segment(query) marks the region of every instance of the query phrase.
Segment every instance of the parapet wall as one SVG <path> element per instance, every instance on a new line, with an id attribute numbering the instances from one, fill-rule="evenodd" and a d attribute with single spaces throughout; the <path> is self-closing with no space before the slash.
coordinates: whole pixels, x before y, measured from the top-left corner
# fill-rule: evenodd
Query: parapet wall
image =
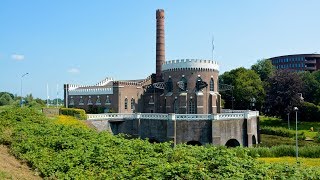
<path id="1" fill-rule="evenodd" d="M 162 71 L 171 70 L 171 71 L 183 69 L 189 70 L 214 70 L 219 71 L 219 66 L 217 61 L 208 60 L 196 59 L 181 59 L 179 60 L 174 60 L 166 61 L 162 66 Z"/>
<path id="2" fill-rule="evenodd" d="M 237 146 L 251 146 L 258 142 L 258 121 L 259 111 L 246 111 L 242 113 L 203 114 L 173 114 L 143 113 L 133 113 L 129 114 L 119 113 L 95 114 L 88 114 L 88 123 L 96 127 L 96 129 L 100 131 L 105 130 L 115 134 L 123 133 L 144 139 L 146 138 L 158 142 L 171 141 L 175 144 L 183 143 L 198 142 L 201 144 L 232 145 Z"/>

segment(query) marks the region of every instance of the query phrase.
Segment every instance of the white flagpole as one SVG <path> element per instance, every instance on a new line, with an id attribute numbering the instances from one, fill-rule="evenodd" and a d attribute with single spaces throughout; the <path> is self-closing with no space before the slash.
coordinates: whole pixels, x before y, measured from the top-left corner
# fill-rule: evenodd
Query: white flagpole
<path id="1" fill-rule="evenodd" d="M 214 36 L 212 36 L 212 59 L 213 61 L 214 48 Z"/>
<path id="2" fill-rule="evenodd" d="M 56 107 L 58 107 L 58 101 L 59 93 L 58 89 L 58 85 L 57 83 L 57 88 L 56 101 Z"/>

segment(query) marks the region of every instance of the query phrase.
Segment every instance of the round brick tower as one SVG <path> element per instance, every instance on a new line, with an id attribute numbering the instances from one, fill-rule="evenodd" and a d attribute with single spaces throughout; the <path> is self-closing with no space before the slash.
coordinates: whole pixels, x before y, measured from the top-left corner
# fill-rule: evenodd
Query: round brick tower
<path id="1" fill-rule="evenodd" d="M 156 28 L 156 81 L 158 82 L 162 81 L 162 74 L 161 76 L 162 70 L 162 64 L 166 63 L 165 62 L 165 39 L 164 20 L 164 10 L 162 9 L 158 9 L 156 12 L 156 21 L 157 19 Z"/>

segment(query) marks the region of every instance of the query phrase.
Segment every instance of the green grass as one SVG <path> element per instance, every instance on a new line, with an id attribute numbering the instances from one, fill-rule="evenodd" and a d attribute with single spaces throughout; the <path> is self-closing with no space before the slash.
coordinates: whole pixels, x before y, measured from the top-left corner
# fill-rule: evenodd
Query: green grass
<path id="1" fill-rule="evenodd" d="M 263 162 L 273 164 L 273 163 L 280 164 L 286 164 L 293 165 L 297 163 L 296 158 L 294 157 L 276 157 L 278 158 L 273 157 L 271 158 L 258 158 L 258 160 L 263 161 Z M 303 158 L 299 157 L 298 159 L 298 163 L 303 166 L 312 167 L 320 167 L 320 158 Z"/>
<path id="2" fill-rule="evenodd" d="M 0 170 L 0 179 L 12 179 L 12 176 L 7 173 Z"/>
<path id="3" fill-rule="evenodd" d="M 312 139 L 316 137 L 318 131 L 319 133 L 320 129 L 320 122 L 299 122 L 299 119 L 298 121 L 298 132 L 300 133 L 304 132 L 305 136 L 310 138 Z M 261 127 L 271 126 L 272 127 L 279 127 L 288 128 L 288 121 L 286 120 L 282 120 L 278 118 L 272 117 L 260 116 L 260 123 Z M 295 130 L 295 122 L 291 120 L 290 123 L 290 128 L 291 130 Z M 313 131 L 310 130 L 312 126 L 313 130 Z"/>
<path id="4" fill-rule="evenodd" d="M 261 134 L 261 144 L 260 144 L 257 146 L 264 147 L 269 147 L 283 145 L 295 145 L 296 142 L 294 138 L 283 137 L 279 136 L 271 135 Z M 318 145 L 320 144 L 312 141 L 298 140 L 298 145 L 301 146 L 309 146 Z"/>

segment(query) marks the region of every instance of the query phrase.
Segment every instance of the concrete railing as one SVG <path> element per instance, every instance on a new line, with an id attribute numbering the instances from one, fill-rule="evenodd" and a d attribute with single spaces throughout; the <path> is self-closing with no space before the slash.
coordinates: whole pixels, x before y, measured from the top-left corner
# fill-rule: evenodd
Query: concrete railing
<path id="1" fill-rule="evenodd" d="M 227 120 L 242 119 L 246 118 L 248 119 L 254 117 L 258 117 L 260 112 L 256 111 L 245 111 L 241 113 L 231 113 L 209 114 L 176 114 L 172 113 L 168 114 L 154 113 L 113 113 L 95 114 L 87 114 L 87 120 L 100 120 L 119 119 L 144 119 L 165 120 L 190 120 L 188 121 L 197 120 Z"/>
<path id="2" fill-rule="evenodd" d="M 178 120 L 208 120 L 212 119 L 212 115 L 210 114 L 172 114 L 175 115 L 175 119 Z"/>

